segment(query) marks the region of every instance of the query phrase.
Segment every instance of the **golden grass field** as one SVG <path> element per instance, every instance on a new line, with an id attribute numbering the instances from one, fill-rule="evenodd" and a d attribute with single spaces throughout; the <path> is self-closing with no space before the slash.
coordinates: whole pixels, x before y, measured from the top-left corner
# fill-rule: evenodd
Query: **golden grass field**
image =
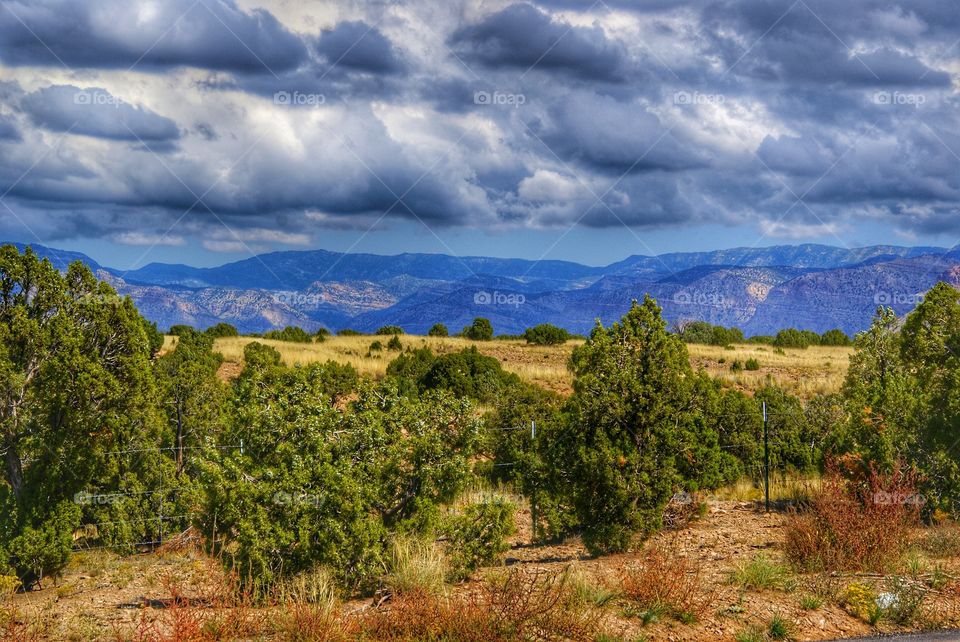
<path id="1" fill-rule="evenodd" d="M 740 344 L 729 348 L 690 344 L 687 349 L 694 369 L 703 369 L 729 386 L 748 392 L 754 391 L 771 382 L 781 385 L 788 391 L 803 398 L 839 391 L 846 373 L 853 349 L 838 347 L 815 347 L 779 351 L 768 345 Z M 521 340 L 504 340 L 477 342 L 461 338 L 441 338 L 404 335 L 400 337 L 404 348 L 428 347 L 436 353 L 444 354 L 475 346 L 484 354 L 497 358 L 507 370 L 530 382 L 561 393 L 571 392 L 572 376 L 566 365 L 572 350 L 582 341 L 571 341 L 564 345 L 550 347 L 530 346 Z M 277 348 L 287 365 L 333 361 L 350 364 L 365 376 L 382 377 L 388 364 L 398 353 L 385 350 L 371 353 L 369 349 L 371 343 L 378 340 L 385 345 L 388 338 L 368 336 L 339 337 L 334 335 L 322 343 L 302 344 L 263 340 L 259 341 Z M 226 358 L 222 374 L 227 378 L 237 374 L 241 368 L 244 345 L 256 339 L 237 337 L 216 340 L 215 349 Z M 752 357 L 760 363 L 760 370 L 733 372 L 729 368 L 734 359 L 744 362 Z M 174 345 L 173 338 L 168 337 L 168 347 Z"/>

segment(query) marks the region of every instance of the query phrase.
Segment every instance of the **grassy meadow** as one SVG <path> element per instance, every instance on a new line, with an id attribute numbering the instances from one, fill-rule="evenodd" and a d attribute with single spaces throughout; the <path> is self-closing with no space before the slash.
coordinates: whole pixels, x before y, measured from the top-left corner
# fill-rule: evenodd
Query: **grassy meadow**
<path id="1" fill-rule="evenodd" d="M 780 350 L 768 345 L 742 344 L 727 347 L 689 344 L 688 350 L 693 368 L 703 369 L 729 386 L 748 392 L 754 391 L 771 382 L 781 385 L 790 393 L 806 398 L 839 391 L 847 370 L 852 349 L 843 347 L 816 347 Z M 572 376 L 566 367 L 569 356 L 580 341 L 570 341 L 560 346 L 532 346 L 521 340 L 473 341 L 455 337 L 432 337 L 401 335 L 404 349 L 427 347 L 439 355 L 475 346 L 484 354 L 498 358 L 506 370 L 516 373 L 524 380 L 561 393 L 571 392 Z M 215 348 L 226 360 L 221 374 L 227 378 L 234 376 L 242 366 L 243 351 L 246 344 L 255 340 L 276 348 L 287 365 L 303 365 L 330 360 L 351 365 L 363 376 L 380 377 L 397 353 L 386 350 L 370 351 L 370 345 L 376 340 L 385 346 L 389 337 L 367 336 L 334 336 L 321 343 L 303 344 L 241 337 L 217 339 Z M 735 360 L 743 363 L 754 358 L 759 364 L 759 370 L 733 372 L 730 367 Z M 167 348 L 175 346 L 175 337 L 167 337 Z"/>

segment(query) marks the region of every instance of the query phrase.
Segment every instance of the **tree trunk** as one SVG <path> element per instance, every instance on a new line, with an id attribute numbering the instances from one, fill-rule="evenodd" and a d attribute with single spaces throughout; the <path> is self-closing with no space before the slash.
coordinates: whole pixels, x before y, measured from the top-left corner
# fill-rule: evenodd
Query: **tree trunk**
<path id="1" fill-rule="evenodd" d="M 11 487 L 14 496 L 18 503 L 21 499 L 23 483 L 23 476 L 22 467 L 16 442 L 12 440 L 8 445 L 5 456 L 7 479 Z"/>
<path id="2" fill-rule="evenodd" d="M 177 415 L 176 448 L 176 469 L 178 478 L 181 475 L 184 469 L 184 431 L 181 407 L 179 402 L 176 407 Z"/>

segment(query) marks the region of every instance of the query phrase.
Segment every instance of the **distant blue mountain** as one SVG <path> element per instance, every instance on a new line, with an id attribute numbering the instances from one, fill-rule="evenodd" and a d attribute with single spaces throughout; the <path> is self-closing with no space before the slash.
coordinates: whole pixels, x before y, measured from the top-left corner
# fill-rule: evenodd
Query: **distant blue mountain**
<path id="1" fill-rule="evenodd" d="M 203 327 L 225 320 L 247 333 L 291 325 L 315 328 L 373 330 L 382 325 L 398 324 L 410 332 L 423 332 L 439 321 L 456 330 L 478 316 L 490 318 L 499 333 L 518 333 L 537 323 L 550 322 L 576 332 L 587 332 L 599 318 L 604 324 L 619 319 L 633 300 L 650 294 L 657 299 L 669 321 L 702 320 L 743 328 L 748 334 L 766 334 L 790 326 L 822 331 L 838 327 L 851 334 L 867 327 L 877 305 L 889 305 L 901 313 L 908 312 L 938 279 L 960 286 L 960 248 L 877 246 L 849 249 L 823 245 L 807 244 L 629 257 L 601 268 L 564 261 L 539 261 L 430 254 L 372 255 L 314 251 L 274 252 L 212 268 L 154 263 L 130 272 L 102 266 L 83 254 L 34 245 L 32 249 L 62 270 L 72 261 L 82 261 L 136 302 L 145 315 L 164 327 L 180 322 Z"/>

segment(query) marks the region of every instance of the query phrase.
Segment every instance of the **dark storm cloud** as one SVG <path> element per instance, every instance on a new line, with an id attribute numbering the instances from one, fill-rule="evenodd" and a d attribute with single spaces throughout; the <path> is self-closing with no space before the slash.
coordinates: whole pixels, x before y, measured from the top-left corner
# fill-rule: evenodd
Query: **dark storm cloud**
<path id="1" fill-rule="evenodd" d="M 551 15 L 529 4 L 521 3 L 512 5 L 476 24 L 466 26 L 456 31 L 450 39 L 451 46 L 465 60 L 478 62 L 489 68 L 535 69 L 566 72 L 588 80 L 622 80 L 625 52 L 622 45 L 608 40 L 601 28 L 575 26 L 553 19 Z"/>
<path id="2" fill-rule="evenodd" d="M 4 117 L 0 117 L 0 139 L 17 141 L 21 140 L 21 136 L 12 119 Z"/>
<path id="3" fill-rule="evenodd" d="M 895 28 L 898 20 L 916 30 L 927 30 L 933 27 L 924 21 L 922 13 L 896 14 L 897 6 L 884 2 L 853 0 L 849 2 L 776 0 L 761 2 L 736 2 L 726 0 L 710 4 L 704 11 L 704 33 L 711 42 L 711 53 L 720 56 L 732 74 L 752 77 L 758 80 L 791 83 L 838 83 L 850 86 L 949 86 L 949 74 L 932 69 L 919 59 L 916 53 L 897 50 L 892 45 L 902 46 L 905 34 Z M 907 40 L 915 41 L 920 32 Z"/>
<path id="4" fill-rule="evenodd" d="M 145 108 L 128 104 L 101 88 L 92 87 L 82 88 L 70 85 L 59 85 L 45 88 L 26 95 L 21 101 L 21 107 L 27 112 L 34 123 L 51 131 L 66 132 L 117 140 L 139 141 L 150 143 L 179 138 L 179 130 L 174 122 Z"/>
<path id="5" fill-rule="evenodd" d="M 218 225 L 206 207 L 240 230 L 280 229 L 296 236 L 321 229 L 364 229 L 389 210 L 388 219 L 424 220 L 429 226 L 620 227 L 652 228 L 703 223 L 750 225 L 782 219 L 783 225 L 843 224 L 859 213 L 918 233 L 960 228 L 960 173 L 960 111 L 955 90 L 960 14 L 948 0 L 920 0 L 899 6 L 880 0 L 688 0 L 609 0 L 597 4 L 560 0 L 495 6 L 468 0 L 445 12 L 417 2 L 353 3 L 338 23 L 281 24 L 268 8 L 242 11 L 234 0 L 168 0 L 21 1 L 0 3 L 0 56 L 14 82 L 0 82 L 0 188 L 36 212 L 57 210 L 57 231 L 143 232 L 144 239 L 194 206 L 186 233 L 200 235 Z M 117 87 L 117 74 L 142 58 L 129 78 L 137 84 L 138 106 L 124 104 L 96 86 Z M 310 104 L 278 104 L 282 94 L 314 96 Z M 185 92 L 182 103 L 170 104 L 169 87 Z M 100 92 L 85 103 L 75 92 Z M 65 77 L 57 57 L 73 70 Z M 204 69 L 186 74 L 173 66 Z M 146 224 L 136 214 L 151 211 Z"/>
<path id="6" fill-rule="evenodd" d="M 323 31 L 315 49 L 325 60 L 327 65 L 365 72 L 376 73 L 392 73 L 402 70 L 403 66 L 391 42 L 376 28 L 361 21 L 345 21 L 328 30 Z"/>
<path id="7" fill-rule="evenodd" d="M 258 9 L 246 12 L 238 8 L 234 0 L 167 0 L 150 4 L 118 0 L 11 0 L 0 6 L 0 56 L 6 64 L 106 68 L 187 66 L 251 73 L 276 73 L 296 67 L 305 59 L 307 51 L 301 39 L 290 32 L 269 12 Z"/>

